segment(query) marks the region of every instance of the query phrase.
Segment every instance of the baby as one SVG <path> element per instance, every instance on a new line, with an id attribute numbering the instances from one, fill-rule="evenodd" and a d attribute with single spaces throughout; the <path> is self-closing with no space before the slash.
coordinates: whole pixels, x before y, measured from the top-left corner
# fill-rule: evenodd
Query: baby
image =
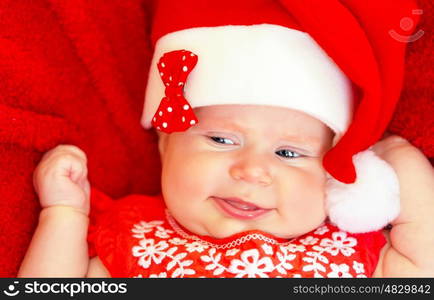
<path id="1" fill-rule="evenodd" d="M 376 211 L 384 205 L 378 200 L 368 215 L 373 217 L 363 223 L 356 218 L 358 206 L 349 206 L 353 214 L 332 197 L 332 187 L 346 184 L 336 182 L 328 173 L 351 183 L 352 173 L 327 164 L 327 155 L 337 149 L 344 134 L 349 137 L 354 97 L 350 81 L 322 50 L 289 20 L 283 27 L 281 19 L 277 25 L 262 24 L 247 26 L 228 26 L 228 31 L 221 32 L 212 27 L 163 29 L 154 53 L 147 90 L 143 124 L 147 129 L 151 125 L 157 130 L 162 168 L 162 195 L 155 197 L 134 195 L 114 201 L 92 189 L 93 201 L 101 204 L 110 202 L 106 211 L 89 230 L 90 184 L 87 178 L 86 154 L 75 146 L 61 145 L 46 153 L 35 172 L 34 183 L 42 208 L 39 223 L 19 273 L 23 277 L 106 277 L 110 276 L 163 277 L 283 277 L 367 277 L 434 276 L 434 239 L 431 234 L 434 229 L 434 173 L 428 160 L 415 148 L 398 136 L 387 137 L 370 148 L 395 170 L 400 187 L 401 212 L 382 219 Z M 260 66 L 261 71 L 253 72 L 249 55 L 237 56 L 223 46 L 232 41 L 249 46 L 254 61 L 277 60 Z M 261 16 L 272 16 L 282 9 L 270 0 L 266 6 L 258 5 Z M 282 76 L 285 69 L 294 83 L 271 76 L 269 70 Z M 88 232 L 96 257 L 88 259 Z M 303 16 L 298 7 L 287 4 L 293 14 Z M 177 9 L 191 14 L 194 6 L 185 5 Z M 390 221 L 392 230 L 377 231 Z M 350 159 L 357 151 L 345 147 Z M 345 216 L 354 216 L 347 220 L 341 221 L 342 210 Z M 291 40 L 290 44 L 281 43 L 281 38 Z M 224 17 L 217 13 L 216 19 L 223 22 Z M 155 19 L 158 26 L 159 14 L 157 9 Z M 273 53 L 263 53 L 263 49 L 271 49 Z M 292 76 L 289 70 L 299 67 Z M 168 1 L 174 7 L 177 2 Z"/>
<path id="2" fill-rule="evenodd" d="M 280 238 L 289 239 L 300 236 L 319 227 L 327 219 L 324 204 L 325 172 L 321 164 L 322 157 L 331 145 L 333 134 L 324 124 L 302 113 L 281 108 L 254 106 L 228 106 L 196 108 L 199 123 L 184 133 L 160 134 L 159 146 L 163 165 L 162 184 L 165 203 L 174 218 L 185 228 L 198 235 L 225 238 L 243 231 L 260 230 Z M 24 277 L 50 276 L 81 277 L 106 277 L 111 275 L 97 256 L 89 261 L 86 241 L 89 207 L 89 185 L 87 178 L 86 155 L 75 146 L 59 146 L 46 154 L 35 173 L 35 186 L 40 198 L 42 208 L 39 224 L 19 274 Z M 391 163 L 398 172 L 402 186 L 403 210 L 390 232 L 391 239 L 384 247 L 373 276 L 399 277 L 404 276 L 434 276 L 432 253 L 434 249 L 430 233 L 433 228 L 432 215 L 434 211 L 434 175 L 430 165 L 421 153 L 404 140 L 396 137 L 390 137 L 375 145 L 376 152 Z M 275 121 L 283 126 L 274 126 Z"/>

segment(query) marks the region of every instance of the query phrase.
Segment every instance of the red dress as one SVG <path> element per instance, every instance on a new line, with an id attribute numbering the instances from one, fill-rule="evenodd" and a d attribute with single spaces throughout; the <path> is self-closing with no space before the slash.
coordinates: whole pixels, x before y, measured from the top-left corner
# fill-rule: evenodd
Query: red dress
<path id="1" fill-rule="evenodd" d="M 91 210 L 88 240 L 90 257 L 97 255 L 113 277 L 370 277 L 374 271 L 378 261 L 381 248 L 385 245 L 386 241 L 381 231 L 359 234 L 350 234 L 342 231 L 327 222 L 318 228 L 295 239 L 289 240 L 274 237 L 266 233 L 256 230 L 239 233 L 224 239 L 219 239 L 193 234 L 177 223 L 167 210 L 161 196 L 154 197 L 142 195 L 132 195 L 119 200 L 113 200 L 96 190 L 92 190 Z"/>

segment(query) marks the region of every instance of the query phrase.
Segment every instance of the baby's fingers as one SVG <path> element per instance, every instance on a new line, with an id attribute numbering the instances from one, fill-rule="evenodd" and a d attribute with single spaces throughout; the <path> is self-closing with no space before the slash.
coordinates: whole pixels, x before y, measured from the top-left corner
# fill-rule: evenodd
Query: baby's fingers
<path id="1" fill-rule="evenodd" d="M 79 148 L 75 146 L 71 145 L 60 145 L 56 147 L 45 153 L 41 161 L 41 163 L 48 161 L 62 155 L 70 155 L 75 158 L 82 160 L 85 163 L 87 163 L 87 158 L 85 153 Z"/>
<path id="2" fill-rule="evenodd" d="M 55 181 L 63 177 L 73 181 L 73 182 L 78 183 L 79 181 L 87 178 L 87 159 L 85 153 L 77 147 L 68 145 L 60 145 L 46 153 L 43 157 L 34 174 L 34 183 L 36 191 L 38 192 L 40 184 L 49 179 Z"/>

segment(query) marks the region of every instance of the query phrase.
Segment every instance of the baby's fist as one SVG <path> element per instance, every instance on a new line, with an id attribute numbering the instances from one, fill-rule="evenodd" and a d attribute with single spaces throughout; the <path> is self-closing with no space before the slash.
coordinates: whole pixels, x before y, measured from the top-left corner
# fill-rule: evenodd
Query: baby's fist
<path id="1" fill-rule="evenodd" d="M 89 214 L 89 206 L 90 186 L 87 177 L 87 159 L 85 153 L 77 147 L 70 145 L 60 145 L 46 153 L 35 170 L 33 180 L 35 189 L 39 196 L 41 207 L 45 208 L 58 205 L 69 206 L 87 215 Z"/>

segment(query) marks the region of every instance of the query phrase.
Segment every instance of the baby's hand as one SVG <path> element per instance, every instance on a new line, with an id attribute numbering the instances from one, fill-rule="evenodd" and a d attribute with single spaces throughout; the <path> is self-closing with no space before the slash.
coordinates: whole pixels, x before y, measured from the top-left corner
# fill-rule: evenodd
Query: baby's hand
<path id="1" fill-rule="evenodd" d="M 434 277 L 434 237 L 433 233 L 434 229 L 434 170 L 430 163 L 423 153 L 407 141 L 397 136 L 389 136 L 375 145 L 372 149 L 393 167 L 399 179 L 401 208 L 399 216 L 391 223 L 392 227 L 389 233 L 386 233 L 390 244 L 379 263 L 378 267 L 379 271 L 378 276 L 389 277 Z"/>
<path id="2" fill-rule="evenodd" d="M 395 224 L 412 222 L 418 220 L 431 220 L 434 213 L 434 170 L 427 158 L 423 155 L 421 151 L 412 145 L 407 141 L 401 137 L 392 135 L 384 139 L 376 144 L 373 149 L 379 156 L 390 164 L 394 169 L 398 177 L 400 186 L 401 212 L 399 216 L 393 223 Z"/>
<path id="3" fill-rule="evenodd" d="M 87 159 L 85 153 L 77 147 L 69 145 L 60 145 L 46 153 L 35 170 L 33 180 L 35 189 L 38 194 L 42 208 L 46 208 L 54 206 L 69 206 L 87 215 L 89 214 L 90 185 L 87 178 Z"/>

